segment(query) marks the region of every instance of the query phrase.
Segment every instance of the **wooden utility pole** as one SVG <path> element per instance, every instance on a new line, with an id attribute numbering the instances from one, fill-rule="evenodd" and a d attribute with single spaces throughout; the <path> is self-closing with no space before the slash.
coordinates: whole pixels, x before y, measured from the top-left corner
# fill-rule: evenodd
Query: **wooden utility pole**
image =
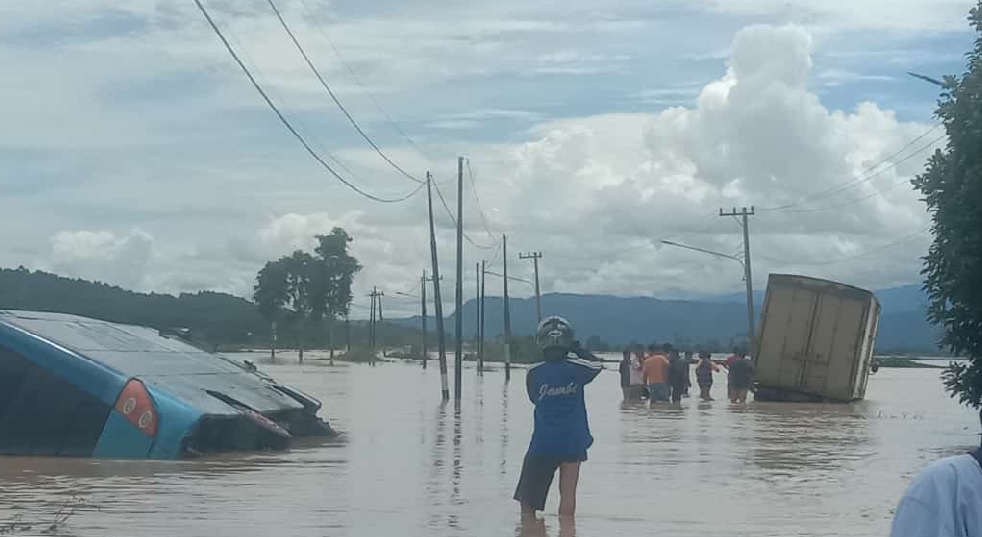
<path id="1" fill-rule="evenodd" d="M 458 157 L 457 207 L 457 227 L 456 244 L 457 248 L 456 269 L 455 316 L 455 370 L 454 399 L 459 407 L 462 394 L 462 333 L 463 278 L 463 167 L 464 157 Z"/>
<path id="2" fill-rule="evenodd" d="M 534 252 L 527 254 L 519 254 L 519 258 L 524 260 L 529 259 L 533 261 L 534 271 L 534 276 L 536 303 L 537 322 L 541 322 L 542 318 L 541 299 L 539 280 L 539 261 L 542 257 L 542 252 Z"/>
<path id="3" fill-rule="evenodd" d="M 503 282 L 503 288 L 504 308 L 503 312 L 504 330 L 504 347 L 505 369 L 505 381 L 510 380 L 511 366 L 511 334 L 510 311 L 508 287 L 508 267 L 507 244 L 507 236 L 502 234 Z"/>
<path id="4" fill-rule="evenodd" d="M 478 310 L 477 314 L 478 320 L 478 329 L 477 333 L 478 345 L 478 370 L 479 374 L 483 374 L 484 358 L 485 301 L 486 266 L 486 262 L 482 260 L 480 264 L 480 284 L 478 294 Z"/>
<path id="5" fill-rule="evenodd" d="M 745 206 L 739 211 L 734 207 L 729 213 L 720 208 L 719 217 L 738 216 L 742 217 L 741 221 L 743 233 L 744 249 L 744 257 L 743 262 L 745 274 L 744 274 L 746 293 L 747 310 L 748 332 L 748 349 L 751 359 L 755 358 L 756 346 L 755 312 L 750 250 L 748 217 L 756 214 L 752 205 L 749 210 Z"/>
<path id="6" fill-rule="evenodd" d="M 434 288 L 434 298 L 435 316 L 438 344 L 438 352 L 441 381 L 441 392 L 443 400 L 449 400 L 448 369 L 447 365 L 445 331 L 443 316 L 442 298 L 440 288 L 440 278 L 433 212 L 432 187 L 432 175 L 427 171 L 428 212 L 429 218 L 431 259 Z"/>

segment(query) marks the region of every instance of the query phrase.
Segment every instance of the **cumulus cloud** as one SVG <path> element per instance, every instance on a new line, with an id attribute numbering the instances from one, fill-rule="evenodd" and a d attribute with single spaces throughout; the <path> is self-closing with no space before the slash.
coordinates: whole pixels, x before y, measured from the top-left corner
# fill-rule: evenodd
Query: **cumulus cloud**
<path id="1" fill-rule="evenodd" d="M 84 230 L 59 232 L 51 238 L 51 264 L 54 271 L 59 274 L 115 284 L 130 288 L 143 289 L 148 268 L 154 256 L 154 237 L 140 229 L 135 229 L 122 236 L 109 231 L 94 231 Z"/>

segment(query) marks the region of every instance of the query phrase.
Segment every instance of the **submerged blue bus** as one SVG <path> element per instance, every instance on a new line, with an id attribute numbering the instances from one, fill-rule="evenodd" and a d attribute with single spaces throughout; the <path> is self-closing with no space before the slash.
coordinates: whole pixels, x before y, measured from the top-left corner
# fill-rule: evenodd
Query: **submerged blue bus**
<path id="1" fill-rule="evenodd" d="M 116 458 L 179 459 L 219 452 L 285 450 L 296 437 L 330 437 L 337 434 L 318 414 L 322 403 L 296 389 L 278 383 L 249 366 L 200 349 L 179 338 L 165 336 L 156 330 L 57 313 L 0 310 L 0 455 L 29 455 Z"/>

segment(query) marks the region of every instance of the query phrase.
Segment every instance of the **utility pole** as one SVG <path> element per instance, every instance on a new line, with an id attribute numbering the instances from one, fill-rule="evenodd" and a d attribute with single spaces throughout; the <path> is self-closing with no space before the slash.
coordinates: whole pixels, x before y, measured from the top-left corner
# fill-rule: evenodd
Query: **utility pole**
<path id="1" fill-rule="evenodd" d="M 440 288 L 440 278 L 433 212 L 432 187 L 432 175 L 427 171 L 428 212 L 430 233 L 430 243 L 432 270 L 434 286 L 435 319 L 437 332 L 439 364 L 441 379 L 441 393 L 444 401 L 449 400 L 448 369 L 447 365 L 445 331 L 443 316 L 442 298 Z"/>
<path id="2" fill-rule="evenodd" d="M 483 374 L 484 356 L 485 305 L 486 262 L 482 260 L 480 264 L 480 282 L 478 304 L 478 330 L 477 334 L 478 340 L 478 370 L 479 374 Z"/>
<path id="3" fill-rule="evenodd" d="M 508 274 L 507 237 L 504 233 L 502 236 L 503 260 L 503 287 L 504 309 L 503 313 L 504 327 L 504 347 L 505 369 L 505 378 L 506 382 L 510 380 L 511 366 L 511 336 L 510 313 L 508 286 Z"/>
<path id="4" fill-rule="evenodd" d="M 344 318 L 345 322 L 345 326 L 346 340 L 345 338 L 346 346 L 346 353 L 350 354 L 351 350 L 351 336 L 350 321 L 349 317 L 346 313 Z"/>
<path id="5" fill-rule="evenodd" d="M 475 324 L 474 347 L 476 353 L 480 329 L 480 296 L 482 272 L 482 267 L 479 261 L 475 266 L 476 287 L 475 288 Z"/>
<path id="6" fill-rule="evenodd" d="M 741 224 L 742 224 L 744 248 L 744 276 L 746 289 L 746 293 L 748 324 L 748 349 L 751 359 L 755 359 L 756 351 L 755 308 L 754 303 L 750 248 L 748 217 L 756 214 L 752 205 L 749 210 L 745 206 L 739 211 L 734 207 L 730 212 L 726 212 L 721 208 L 719 213 L 719 217 L 738 216 L 742 217 Z"/>
<path id="7" fill-rule="evenodd" d="M 376 289 L 374 286 L 372 291 L 369 295 L 371 299 L 369 333 L 369 347 L 373 353 L 375 350 L 375 318 L 376 320 L 375 297 Z"/>
<path id="8" fill-rule="evenodd" d="M 539 281 L 539 265 L 538 261 L 542 258 L 542 252 L 534 252 L 527 254 L 519 254 L 519 258 L 524 260 L 528 259 L 533 260 L 536 303 L 537 322 L 541 322 L 542 318 L 541 299 Z"/>
<path id="9" fill-rule="evenodd" d="M 457 227 L 456 244 L 457 248 L 456 271 L 455 314 L 455 373 L 454 396 L 455 403 L 459 406 L 462 393 L 462 320 L 463 286 L 463 183 L 463 157 L 458 157 L 457 209 Z"/>
<path id="10" fill-rule="evenodd" d="M 428 327 L 426 301 L 426 286 L 427 280 L 426 271 L 424 268 L 421 281 L 421 318 L 423 336 L 421 349 L 422 353 L 422 363 L 423 369 L 427 369 L 428 355 Z"/>
<path id="11" fill-rule="evenodd" d="M 382 320 L 382 304 L 381 297 L 385 295 L 378 288 L 373 286 L 373 290 L 370 296 L 372 300 L 371 307 L 370 334 L 370 345 L 372 354 L 371 359 L 372 366 L 376 360 L 376 350 L 378 342 L 378 331 L 377 327 Z"/>

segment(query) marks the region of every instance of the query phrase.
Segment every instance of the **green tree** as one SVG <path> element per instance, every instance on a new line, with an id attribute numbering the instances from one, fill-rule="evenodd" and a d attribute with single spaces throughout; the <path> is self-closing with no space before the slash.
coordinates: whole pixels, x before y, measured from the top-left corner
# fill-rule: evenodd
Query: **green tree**
<path id="1" fill-rule="evenodd" d="M 922 193 L 932 220 L 931 229 L 934 239 L 927 255 L 922 273 L 925 278 L 924 287 L 929 296 L 928 318 L 942 329 L 941 343 L 953 353 L 970 359 L 969 365 L 953 364 L 944 374 L 946 389 L 962 403 L 978 408 L 982 405 L 982 1 L 970 11 L 969 22 L 976 32 L 975 48 L 967 54 L 967 70 L 960 77 L 946 76 L 936 113 L 945 126 L 948 140 L 945 148 L 934 153 L 929 160 L 925 172 L 912 181 L 913 186 Z"/>
<path id="2" fill-rule="evenodd" d="M 275 360 L 276 344 L 276 323 L 281 317 L 287 301 L 287 267 L 282 260 L 267 262 L 257 275 L 253 298 L 262 317 L 271 324 L 271 339 L 270 344 L 271 358 Z"/>
<path id="3" fill-rule="evenodd" d="M 287 318 L 297 325 L 297 345 L 299 356 L 299 362 L 303 362 L 306 338 L 309 323 L 316 311 L 316 294 L 312 288 L 312 282 L 315 277 L 315 259 L 310 254 L 300 250 L 295 250 L 290 256 L 282 258 L 279 262 L 283 263 L 286 273 L 286 300 L 285 305 L 288 311 Z"/>
<path id="4" fill-rule="evenodd" d="M 334 357 L 334 329 L 336 321 L 346 318 L 349 314 L 353 296 L 352 288 L 354 277 L 362 268 L 358 261 L 348 252 L 349 244 L 354 240 L 343 228 L 335 227 L 328 235 L 316 235 L 318 243 L 314 251 L 317 256 L 311 265 L 313 270 L 311 296 L 312 312 L 315 318 L 327 320 L 330 358 L 333 363 Z"/>

